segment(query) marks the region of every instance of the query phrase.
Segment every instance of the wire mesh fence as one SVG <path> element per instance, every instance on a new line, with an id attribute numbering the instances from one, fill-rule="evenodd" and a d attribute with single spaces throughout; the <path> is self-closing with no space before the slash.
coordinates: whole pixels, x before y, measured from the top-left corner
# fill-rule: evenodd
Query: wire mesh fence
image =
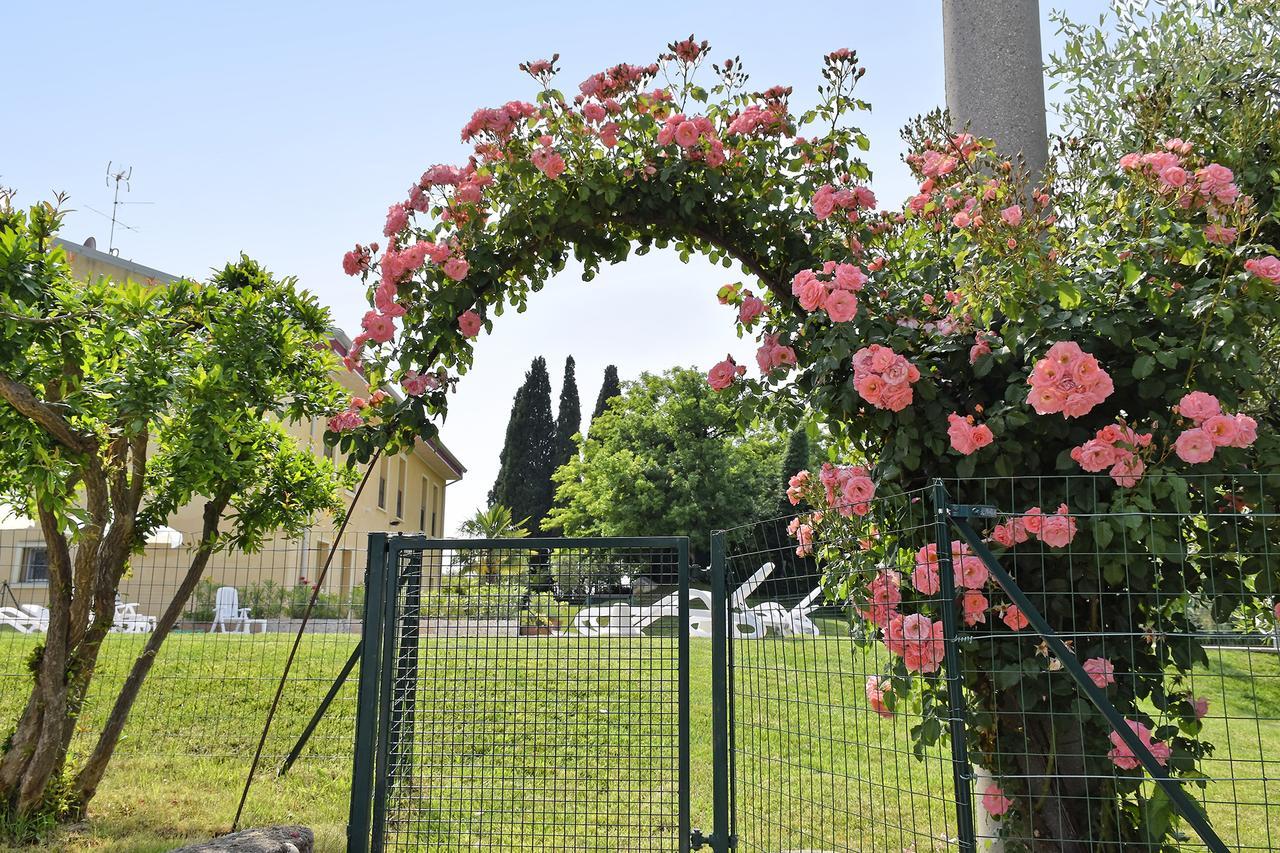
<path id="1" fill-rule="evenodd" d="M 1129 489 L 1093 476 L 949 481 L 944 490 L 887 495 L 860 503 L 822 502 L 814 511 L 725 532 L 731 587 L 738 585 L 732 659 L 735 829 L 741 849 L 872 850 L 991 849 L 1063 851 L 1270 850 L 1280 846 L 1280 659 L 1276 643 L 1280 585 L 1280 476 L 1256 474 L 1230 477 L 1149 477 Z M 1166 790 L 1152 774 L 1176 780 Z"/>
<path id="2" fill-rule="evenodd" d="M 213 556 L 173 632 L 166 639 L 130 715 L 116 755 L 165 758 L 204 757 L 249 762 L 285 659 L 334 537 L 314 530 L 306 541 L 273 541 L 256 554 L 222 553 Z M 350 533 L 344 536 L 322 589 L 293 671 L 281 725 L 274 728 L 265 753 L 273 762 L 284 755 L 356 646 L 363 608 L 366 534 Z M 124 679 L 152 635 L 157 617 L 169 606 L 191 561 L 193 536 L 171 531 L 135 558 L 120 588 L 113 627 L 105 639 L 72 750 L 89 749 Z M 29 658 L 43 640 L 48 590 L 39 530 L 0 530 L 0 727 L 11 728 L 30 692 Z M 304 756 L 346 764 L 350 760 L 354 731 L 355 685 L 347 684 L 311 740 Z"/>
<path id="3" fill-rule="evenodd" d="M 927 655 L 926 673 L 905 671 L 879 638 L 899 609 L 904 574 L 909 575 L 916 553 L 933 542 L 935 523 L 926 491 L 856 504 L 839 507 L 876 535 L 875 543 L 851 534 L 852 527 L 812 525 L 810 516 L 773 520 L 725 532 L 731 605 L 731 688 L 735 833 L 742 851 L 956 850 L 952 762 L 935 731 L 931 739 L 914 730 L 920 724 L 895 697 L 910 694 L 909 682 L 938 677 L 942 662 L 942 637 L 912 648 Z M 921 604 L 939 605 L 940 590 L 918 596 Z"/>
<path id="4" fill-rule="evenodd" d="M 688 849 L 687 637 L 679 627 L 688 620 L 687 545 L 676 540 L 544 540 L 449 542 L 392 538 L 389 561 L 391 600 L 382 636 L 371 846 L 373 850 L 664 851 Z M 352 849 L 364 849 L 362 836 L 353 839 Z M 353 835 L 364 819 L 353 817 Z M 475 591 L 463 600 L 461 588 Z"/>

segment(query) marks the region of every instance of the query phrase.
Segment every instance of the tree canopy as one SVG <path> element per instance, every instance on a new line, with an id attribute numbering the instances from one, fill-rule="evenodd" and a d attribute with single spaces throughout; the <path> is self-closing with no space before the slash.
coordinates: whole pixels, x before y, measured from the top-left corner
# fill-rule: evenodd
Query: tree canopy
<path id="1" fill-rule="evenodd" d="M 556 425 L 552 418 L 550 382 L 544 358 L 540 356 L 534 359 L 522 385 L 515 395 L 501 455 L 499 472 L 488 497 L 490 506 L 501 505 L 507 508 L 515 519 L 523 519 L 528 530 L 535 535 L 542 532 L 542 522 L 551 505 L 554 489 L 551 478 L 555 468 L 554 462 L 557 445 Z"/>

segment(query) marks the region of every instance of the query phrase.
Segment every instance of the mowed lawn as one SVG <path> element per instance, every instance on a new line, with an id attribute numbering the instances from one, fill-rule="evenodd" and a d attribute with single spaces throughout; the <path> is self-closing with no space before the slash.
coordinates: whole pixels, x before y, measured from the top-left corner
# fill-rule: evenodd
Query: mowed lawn
<path id="1" fill-rule="evenodd" d="M 674 639 L 511 638 L 423 641 L 411 737 L 402 737 L 400 797 L 392 797 L 393 832 L 424 849 L 540 849 L 568 827 L 592 827 L 556 849 L 607 850 L 674 849 L 677 791 Z M 743 850 L 947 850 L 950 768 L 937 749 L 922 762 L 910 756 L 909 713 L 887 722 L 868 712 L 863 694 L 865 677 L 886 663 L 843 637 L 817 640 L 772 640 L 735 643 L 738 832 Z M 53 848 L 71 851 L 164 851 L 228 828 L 291 637 L 179 634 L 167 643 L 87 823 L 51 841 Z M 282 780 L 275 770 L 354 645 L 353 634 L 308 636 L 246 811 L 244 824 L 301 822 L 316 829 L 319 850 L 343 851 L 349 800 L 354 678 L 315 737 L 314 746 Z M 1280 663 L 1274 654 L 1212 651 L 1213 666 L 1195 681 L 1208 696 L 1229 695 L 1226 716 L 1215 699 L 1204 733 L 1218 748 L 1208 772 L 1238 778 L 1209 788 L 1210 813 L 1229 845 L 1268 849 L 1280 845 L 1280 781 L 1260 781 L 1280 769 Z M 711 830 L 711 674 L 709 642 L 690 641 L 692 826 Z M 33 640 L 0 633 L 0 685 L 0 719 L 7 730 L 25 698 L 27 682 L 19 675 Z M 119 683 L 142 639 L 112 635 L 98 675 L 103 685 Z M 86 719 L 91 725 L 109 709 L 91 697 Z"/>

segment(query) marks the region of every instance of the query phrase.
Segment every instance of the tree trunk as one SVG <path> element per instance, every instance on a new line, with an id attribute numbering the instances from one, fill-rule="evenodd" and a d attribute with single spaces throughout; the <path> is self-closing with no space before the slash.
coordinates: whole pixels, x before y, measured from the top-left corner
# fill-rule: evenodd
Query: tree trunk
<path id="1" fill-rule="evenodd" d="M 82 817 L 101 782 L 132 708 L 165 640 L 176 624 L 201 577 L 211 554 L 212 545 L 226 500 L 216 498 L 205 505 L 201 539 L 197 552 L 175 594 L 150 635 L 145 647 L 136 660 L 119 693 L 91 754 L 77 774 L 73 788 L 77 816 Z"/>

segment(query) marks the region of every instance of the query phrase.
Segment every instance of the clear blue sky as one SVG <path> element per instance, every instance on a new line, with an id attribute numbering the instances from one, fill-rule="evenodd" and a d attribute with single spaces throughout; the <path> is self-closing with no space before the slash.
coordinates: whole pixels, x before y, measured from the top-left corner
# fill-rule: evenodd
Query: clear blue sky
<path id="1" fill-rule="evenodd" d="M 385 211 L 428 165 L 465 158 L 458 132 L 475 108 L 532 96 L 534 83 L 515 69 L 519 61 L 562 54 L 562 89 L 571 90 L 587 75 L 617 62 L 650 62 L 667 42 L 693 33 L 712 42 L 713 58 L 740 55 L 755 85 L 794 84 L 800 105 L 818 83 L 821 55 L 837 47 L 855 48 L 868 68 L 860 94 L 874 106 L 861 123 L 873 142 L 868 158 L 882 206 L 898 204 L 910 189 L 897 131 L 907 119 L 943 103 L 940 0 L 813 2 L 705 2 L 682 4 L 287 2 L 18 3 L 5 11 L 7 81 L 0 89 L 0 180 L 28 203 L 65 190 L 73 208 L 62 236 L 78 242 L 93 234 L 105 250 L 109 221 L 86 208 L 110 212 L 111 195 L 103 180 L 108 160 L 135 168 L 129 202 L 154 202 L 121 208 L 121 219 L 138 230 L 115 233 L 122 256 L 172 273 L 200 276 L 243 250 L 280 274 L 293 274 L 333 309 L 335 321 L 351 331 L 366 308 L 363 292 L 340 272 L 340 255 L 353 244 L 379 238 Z M 729 311 L 714 300 L 717 286 L 741 274 L 656 254 L 613 268 L 586 285 L 570 270 L 533 301 L 527 314 L 502 317 L 493 335 L 481 337 L 475 368 L 464 380 L 441 436 L 471 470 L 465 480 L 449 489 L 448 530 L 483 502 L 493 479 L 512 396 L 533 356 L 546 355 L 557 395 L 565 355 L 575 356 L 583 407 L 589 414 L 605 364 L 616 363 L 623 378 L 679 364 L 707 367 L 731 350 L 740 361 L 752 358 L 753 347 L 734 336 Z M 1062 0 L 1074 19 L 1096 19 L 1105 0 Z M 1046 53 L 1057 44 L 1045 4 L 1041 4 Z"/>

